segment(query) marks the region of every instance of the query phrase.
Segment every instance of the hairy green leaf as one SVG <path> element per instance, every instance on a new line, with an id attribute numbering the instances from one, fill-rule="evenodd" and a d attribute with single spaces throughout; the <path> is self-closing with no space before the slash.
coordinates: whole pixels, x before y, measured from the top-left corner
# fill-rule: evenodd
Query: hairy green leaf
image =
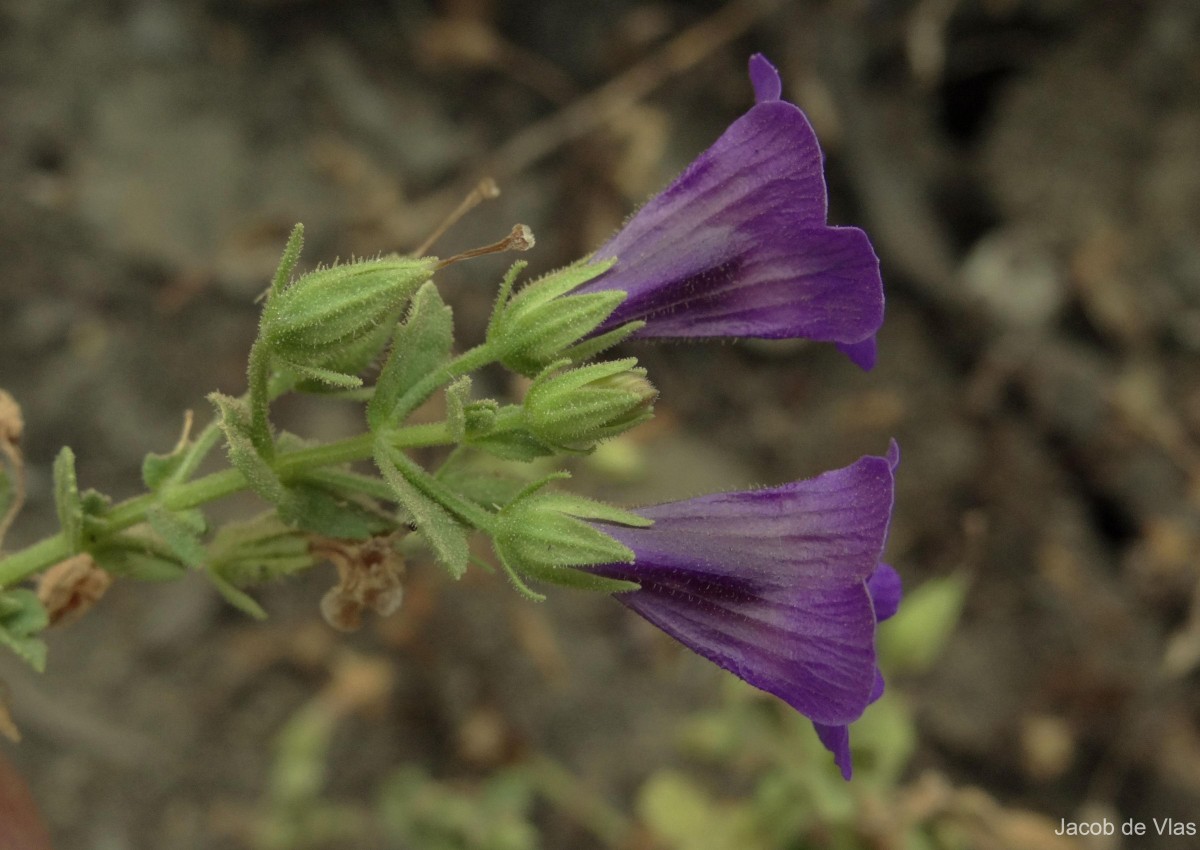
<path id="1" fill-rule="evenodd" d="M 451 515 L 446 508 L 419 489 L 405 476 L 393 458 L 392 449 L 381 440 L 376 443 L 374 456 L 376 464 L 391 488 L 398 504 L 412 519 L 420 533 L 430 545 L 439 561 L 455 578 L 461 577 L 466 571 L 469 556 L 468 530 Z"/>
<path id="2" fill-rule="evenodd" d="M 61 529 L 70 547 L 71 555 L 82 551 L 84 539 L 84 512 L 77 482 L 75 466 L 75 455 L 69 447 L 63 447 L 55 459 L 53 467 L 54 495 L 56 510 Z"/>
<path id="3" fill-rule="evenodd" d="M 39 672 L 44 672 L 47 650 L 46 644 L 39 634 L 50 624 L 48 614 L 34 592 L 23 588 L 0 592 L 0 645 L 6 646 Z"/>
<path id="4" fill-rule="evenodd" d="M 375 393 L 368 407 L 367 416 L 371 429 L 376 430 L 389 424 L 396 424 L 424 399 L 404 400 L 405 393 L 430 373 L 442 367 L 448 362 L 453 342 L 452 310 L 443 301 L 435 284 L 431 281 L 424 284 L 412 298 L 407 319 L 396 330 L 387 360 L 376 383 Z M 397 407 L 403 400 L 405 408 Z"/>
<path id="5" fill-rule="evenodd" d="M 246 614 L 257 620 L 267 620 L 267 612 L 248 594 L 236 587 L 221 575 L 211 570 L 203 570 L 206 575 L 226 601 Z"/>
<path id="6" fill-rule="evenodd" d="M 340 494 L 327 487 L 308 482 L 299 482 L 290 487 L 293 498 L 286 509 L 280 509 L 280 515 L 285 522 L 297 528 L 324 536 L 345 539 L 364 540 L 376 535 L 389 532 L 396 527 L 396 522 L 351 496 Z"/>
<path id="7" fill-rule="evenodd" d="M 211 393 L 209 399 L 217 409 L 222 429 L 226 438 L 228 453 L 231 462 L 246 478 L 252 489 L 269 502 L 282 510 L 287 510 L 295 497 L 283 483 L 269 462 L 258 453 L 251 439 L 250 412 L 245 402 L 219 393 Z"/>
<path id="8" fill-rule="evenodd" d="M 198 568 L 204 564 L 207 554 L 201 538 L 206 528 L 206 523 L 203 516 L 198 510 L 178 511 L 170 511 L 157 504 L 146 512 L 147 522 L 154 531 L 160 535 L 171 551 L 179 557 L 182 562 L 193 568 Z"/>

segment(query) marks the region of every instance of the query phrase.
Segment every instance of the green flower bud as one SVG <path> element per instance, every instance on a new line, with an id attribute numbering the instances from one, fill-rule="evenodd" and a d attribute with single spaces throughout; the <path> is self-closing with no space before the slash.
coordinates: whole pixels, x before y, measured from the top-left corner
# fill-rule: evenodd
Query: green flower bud
<path id="1" fill-rule="evenodd" d="M 524 400 L 525 422 L 534 435 L 548 444 L 572 450 L 588 450 L 600 441 L 624 432 L 652 417 L 657 391 L 646 378 L 645 369 L 635 368 L 636 358 L 595 364 L 552 374 L 554 367 L 545 371 L 534 382 Z"/>
<path id="2" fill-rule="evenodd" d="M 259 337 L 274 356 L 307 376 L 314 372 L 344 373 L 361 370 L 382 348 L 410 296 L 432 276 L 437 262 L 435 258 L 415 258 L 391 257 L 323 268 L 303 276 L 289 286 L 272 294 L 263 312 Z"/>
<path id="3" fill-rule="evenodd" d="M 516 274 L 509 275 L 489 329 L 488 339 L 505 349 L 501 361 L 509 368 L 526 375 L 536 375 L 549 365 L 561 359 L 564 350 L 581 341 L 599 326 L 626 297 L 624 292 L 610 291 L 578 295 L 567 294 L 606 271 L 615 263 L 615 259 L 598 263 L 578 263 L 550 274 L 527 286 L 511 299 L 506 298 Z"/>

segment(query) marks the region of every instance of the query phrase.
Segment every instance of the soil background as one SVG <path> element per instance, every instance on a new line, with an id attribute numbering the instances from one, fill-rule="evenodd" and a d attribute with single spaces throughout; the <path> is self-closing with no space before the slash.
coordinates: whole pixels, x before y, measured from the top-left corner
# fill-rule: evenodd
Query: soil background
<path id="1" fill-rule="evenodd" d="M 207 417 L 207 392 L 240 393 L 260 294 L 295 221 L 306 224 L 305 264 L 413 248 L 484 174 L 497 178 L 503 194 L 459 223 L 434 249 L 444 255 L 497 240 L 519 221 L 537 234 L 530 272 L 553 269 L 593 249 L 752 103 L 746 57 L 761 50 L 782 69 L 785 95 L 808 112 L 826 150 L 832 221 L 866 227 L 882 260 L 889 304 L 877 369 L 863 374 L 828 346 L 786 343 L 630 345 L 661 390 L 660 416 L 639 443 L 641 462 L 623 481 L 593 474 L 601 493 L 633 503 L 804 478 L 900 442 L 903 458 L 888 556 L 911 588 L 931 577 L 963 573 L 972 581 L 963 621 L 931 674 L 892 683 L 916 705 L 921 744 L 914 766 L 1055 821 L 1086 815 L 1200 821 L 1200 511 L 1200 6 L 1191 0 L 896 0 L 763 3 L 235 0 L 200 2 L 8 0 L 0 13 L 0 382 L 24 407 L 31 500 L 5 545 L 12 550 L 55 530 L 49 466 L 61 444 L 75 448 L 81 483 L 122 499 L 138 491 L 142 456 L 174 445 L 185 408 Z M 609 599 L 562 592 L 534 607 L 479 570 L 458 584 L 415 564 L 401 612 L 346 639 L 323 626 L 316 605 L 334 579 L 330 567 L 258 594 L 273 617 L 261 627 L 224 605 L 202 579 L 161 586 L 120 582 L 86 619 L 51 635 L 49 672 L 37 677 L 4 658 L 0 670 L 24 743 L 3 750 L 31 784 L 59 849 L 244 847 L 245 817 L 267 783 L 272 735 L 323 686 L 347 650 L 387 663 L 388 694 L 338 728 L 328 793 L 354 798 L 403 761 L 442 777 L 477 775 L 531 753 L 548 754 L 621 807 L 648 773 L 673 758 L 670 731 L 686 711 L 715 698 L 722 674 L 674 647 Z M 507 258 L 485 258 L 444 272 L 460 340 L 479 339 Z M 290 431 L 329 439 L 359 428 L 353 409 L 300 400 L 277 410 Z M 547 847 L 590 847 L 587 834 L 550 816 Z M 232 500 L 216 516 L 255 511 L 253 500 Z M 1147 835 L 1138 848 L 1198 846 Z M 494 394 L 518 391 L 492 375 Z"/>

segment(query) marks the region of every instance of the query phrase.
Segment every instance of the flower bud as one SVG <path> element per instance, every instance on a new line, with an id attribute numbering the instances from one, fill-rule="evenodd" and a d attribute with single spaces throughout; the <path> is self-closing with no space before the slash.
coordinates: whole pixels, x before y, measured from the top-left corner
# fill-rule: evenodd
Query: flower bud
<path id="1" fill-rule="evenodd" d="M 524 401 L 526 423 L 532 433 L 547 444 L 574 450 L 588 450 L 598 442 L 626 431 L 652 417 L 657 391 L 646 378 L 644 369 L 634 367 L 635 357 L 567 370 L 550 376 L 553 366 L 535 380 Z"/>
<path id="2" fill-rule="evenodd" d="M 392 257 L 324 268 L 305 275 L 285 289 L 273 294 L 264 310 L 260 330 L 260 338 L 273 354 L 288 364 L 303 369 L 344 371 L 369 361 L 386 342 L 388 335 L 380 327 L 390 327 L 398 318 L 411 294 L 431 277 L 437 262 L 435 258 L 415 258 Z M 363 352 L 364 345 L 372 351 Z"/>
<path id="3" fill-rule="evenodd" d="M 608 291 L 583 295 L 570 295 L 571 291 L 607 271 L 616 260 L 610 260 L 603 263 L 578 263 L 552 273 L 530 284 L 509 300 L 503 293 L 488 334 L 489 341 L 502 345 L 505 352 L 501 358 L 505 366 L 526 375 L 535 375 L 551 364 L 561 359 L 564 351 L 591 333 L 622 303 L 625 292 Z"/>

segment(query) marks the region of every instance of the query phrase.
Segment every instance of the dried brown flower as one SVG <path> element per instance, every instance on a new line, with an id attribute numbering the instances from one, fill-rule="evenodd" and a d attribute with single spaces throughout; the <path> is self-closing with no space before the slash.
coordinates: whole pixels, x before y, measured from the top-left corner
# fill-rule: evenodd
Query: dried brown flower
<path id="1" fill-rule="evenodd" d="M 405 574 L 405 564 L 402 556 L 394 549 L 394 535 L 385 535 L 371 538 L 364 542 L 317 537 L 309 544 L 312 554 L 329 559 L 338 570 L 338 583 L 326 593 L 321 602 L 321 613 L 331 626 L 342 631 L 354 631 L 361 627 L 363 610 L 371 609 L 381 616 L 387 616 L 395 612 L 401 604 L 403 593 L 402 581 Z"/>
<path id="2" fill-rule="evenodd" d="M 81 553 L 59 563 L 47 570 L 40 578 L 37 591 L 38 598 L 47 611 L 50 625 L 65 624 L 77 620 L 103 596 L 112 582 L 112 576 L 97 565 L 89 554 Z"/>

